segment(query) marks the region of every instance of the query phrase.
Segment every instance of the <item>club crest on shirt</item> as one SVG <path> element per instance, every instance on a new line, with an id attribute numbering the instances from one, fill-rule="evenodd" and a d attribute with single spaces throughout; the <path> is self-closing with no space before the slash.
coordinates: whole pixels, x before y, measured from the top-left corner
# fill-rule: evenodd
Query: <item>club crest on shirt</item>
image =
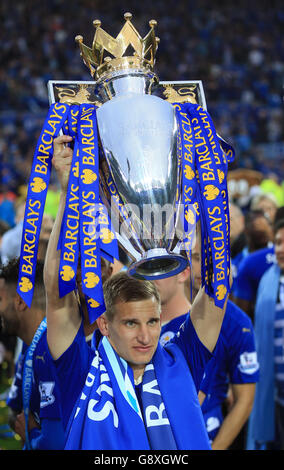
<path id="1" fill-rule="evenodd" d="M 160 340 L 160 344 L 163 346 L 171 340 L 174 336 L 175 335 L 174 332 L 170 331 L 166 331 L 165 333 L 161 335 Z"/>
<path id="2" fill-rule="evenodd" d="M 240 362 L 238 366 L 238 367 L 242 373 L 248 374 L 252 374 L 256 372 L 259 368 L 259 364 L 257 358 L 257 354 L 254 350 L 253 352 L 244 352 L 244 353 L 240 355 Z"/>
<path id="3" fill-rule="evenodd" d="M 55 382 L 40 382 L 39 385 L 39 390 L 41 399 L 40 402 L 40 407 L 42 408 L 52 404 L 55 400 L 55 396 L 52 394 L 55 384 Z"/>

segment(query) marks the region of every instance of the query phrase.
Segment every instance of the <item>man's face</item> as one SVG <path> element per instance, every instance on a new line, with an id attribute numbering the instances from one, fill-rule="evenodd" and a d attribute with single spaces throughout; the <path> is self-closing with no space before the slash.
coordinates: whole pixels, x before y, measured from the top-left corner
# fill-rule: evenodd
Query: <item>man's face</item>
<path id="1" fill-rule="evenodd" d="M 271 201 L 268 199 L 262 199 L 258 204 L 258 209 L 264 210 L 263 211 L 272 223 L 274 222 L 275 216 L 277 210 L 277 206 Z"/>
<path id="2" fill-rule="evenodd" d="M 0 311 L 1 331 L 3 334 L 10 335 L 18 335 L 18 321 L 17 316 L 14 305 L 14 295 L 12 295 L 12 291 L 11 287 L 6 285 L 4 279 L 0 279 Z"/>
<path id="3" fill-rule="evenodd" d="M 280 269 L 284 270 L 284 227 L 283 227 L 276 232 L 275 239 L 275 252 L 277 261 L 280 267 Z"/>
<path id="4" fill-rule="evenodd" d="M 249 227 L 247 232 L 249 237 L 252 239 L 255 247 L 257 249 L 265 248 L 266 247 L 268 242 L 273 240 L 273 233 L 271 225 L 265 217 L 256 217 L 251 223 L 250 227 Z"/>
<path id="5" fill-rule="evenodd" d="M 161 300 L 161 304 L 162 306 L 167 304 L 176 293 L 178 285 L 178 279 L 177 275 L 174 276 L 162 279 L 156 280 L 154 282 L 159 292 Z"/>
<path id="6" fill-rule="evenodd" d="M 202 279 L 201 278 L 201 259 L 198 242 L 196 244 L 192 251 L 192 261 L 191 259 L 192 265 L 192 273 L 193 287 L 197 292 L 200 288 Z"/>
<path id="7" fill-rule="evenodd" d="M 126 360 L 133 369 L 135 379 L 137 375 L 136 372 L 143 371 L 145 366 L 150 362 L 156 350 L 159 340 L 161 327 L 160 318 L 160 312 L 159 305 L 154 297 L 146 300 L 123 303 L 125 302 L 117 302 L 115 305 L 115 312 L 112 321 L 107 320 L 108 338 L 113 347 L 120 357 Z"/>

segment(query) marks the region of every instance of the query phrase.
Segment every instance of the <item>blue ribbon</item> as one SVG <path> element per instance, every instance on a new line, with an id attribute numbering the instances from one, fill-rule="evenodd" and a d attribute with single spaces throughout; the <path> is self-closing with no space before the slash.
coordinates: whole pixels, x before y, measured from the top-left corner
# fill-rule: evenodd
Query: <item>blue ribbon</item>
<path id="1" fill-rule="evenodd" d="M 25 419 L 25 450 L 31 450 L 30 443 L 28 425 L 29 413 L 33 379 L 33 355 L 36 347 L 47 327 L 46 318 L 44 318 L 38 328 L 28 349 L 26 353 L 24 365 L 23 370 L 22 393 L 23 404 L 23 408 Z"/>
<path id="2" fill-rule="evenodd" d="M 226 299 L 227 294 L 230 290 L 229 277 L 230 256 L 228 195 L 226 182 L 227 170 L 227 157 L 220 145 L 213 123 L 208 113 L 200 105 L 186 104 L 175 105 L 181 137 L 183 182 L 182 189 L 182 195 L 185 206 L 185 226 L 189 235 L 193 226 L 190 222 L 195 223 L 188 216 L 187 207 L 196 209 L 195 217 L 201 221 L 202 282 L 208 294 L 213 297 L 216 305 L 222 308 Z M 189 252 L 192 243 L 185 243 L 185 248 L 189 257 Z M 194 198 L 197 205 L 193 204 Z M 189 236 L 186 235 L 186 242 Z"/>
<path id="3" fill-rule="evenodd" d="M 81 258 L 82 290 L 86 297 L 86 302 L 91 323 L 105 311 L 101 274 L 99 219 L 99 160 L 96 110 L 93 105 L 80 105 L 80 117 L 77 131 L 79 146 L 79 197 L 80 219 L 80 246 Z M 111 236 L 109 232 L 105 232 L 104 237 Z"/>
<path id="4" fill-rule="evenodd" d="M 65 133 L 72 136 L 74 140 L 73 156 L 72 161 L 67 190 L 65 208 L 58 245 L 58 247 L 61 251 L 59 270 L 58 274 L 59 292 L 61 298 L 70 292 L 76 289 L 76 277 L 79 253 L 79 219 L 80 215 L 79 210 L 79 146 L 77 136 L 77 123 L 79 112 L 79 106 L 72 105 L 68 117 L 68 125 L 65 129 Z"/>
<path id="5" fill-rule="evenodd" d="M 58 134 L 63 125 L 69 110 L 68 105 L 56 103 L 51 106 L 40 136 L 38 140 L 37 146 L 34 154 L 31 175 L 29 181 L 23 228 L 20 258 L 19 276 L 18 280 L 17 291 L 26 304 L 31 308 L 34 286 L 38 248 L 38 244 L 42 220 L 51 171 L 51 162 L 53 151 L 53 140 Z"/>

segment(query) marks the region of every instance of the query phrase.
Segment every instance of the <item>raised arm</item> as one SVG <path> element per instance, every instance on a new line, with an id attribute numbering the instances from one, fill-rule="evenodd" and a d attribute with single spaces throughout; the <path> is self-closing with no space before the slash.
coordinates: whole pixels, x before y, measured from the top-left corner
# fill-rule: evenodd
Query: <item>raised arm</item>
<path id="1" fill-rule="evenodd" d="M 198 228 L 194 247 L 192 253 L 192 274 L 195 288 L 198 292 L 193 302 L 190 315 L 192 323 L 201 342 L 206 346 L 208 350 L 212 352 L 217 342 L 227 305 L 228 295 L 227 296 L 223 309 L 216 307 L 214 300 L 206 294 L 205 289 L 201 287 L 201 251 L 200 228 Z M 230 282 L 232 285 L 232 279 L 230 275 Z"/>
<path id="2" fill-rule="evenodd" d="M 205 287 L 199 289 L 199 291 L 194 300 L 190 315 L 192 323 L 200 340 L 207 348 L 211 352 L 213 351 L 217 342 L 225 313 L 228 299 L 228 295 L 223 308 L 221 309 L 215 305 L 214 300 L 205 293 Z"/>
<path id="3" fill-rule="evenodd" d="M 80 326 L 81 319 L 75 294 L 72 292 L 61 298 L 59 296 L 58 279 L 58 275 L 60 259 L 60 250 L 57 250 L 57 246 L 61 228 L 61 224 L 64 212 L 69 177 L 72 159 L 72 149 L 65 145 L 73 139 L 68 136 L 60 136 L 54 140 L 54 147 L 53 164 L 56 170 L 61 187 L 61 193 L 59 206 L 57 215 L 49 241 L 45 260 L 44 273 L 44 280 L 46 293 L 47 335 L 49 348 L 52 356 L 56 360 L 70 346 Z"/>

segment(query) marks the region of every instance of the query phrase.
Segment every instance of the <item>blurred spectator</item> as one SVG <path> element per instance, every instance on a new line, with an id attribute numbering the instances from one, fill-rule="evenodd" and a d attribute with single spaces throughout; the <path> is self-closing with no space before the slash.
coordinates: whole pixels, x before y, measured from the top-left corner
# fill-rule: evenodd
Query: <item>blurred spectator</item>
<path id="1" fill-rule="evenodd" d="M 231 256 L 233 260 L 243 249 L 246 245 L 247 242 L 244 230 L 245 228 L 245 218 L 243 213 L 241 209 L 235 203 L 229 203 L 230 215 L 230 234 Z"/>
<path id="2" fill-rule="evenodd" d="M 12 259 L 20 256 L 21 243 L 23 226 L 23 222 L 25 210 L 25 201 L 19 200 L 17 203 L 15 220 L 16 224 L 13 228 L 5 232 L 2 238 L 1 251 L 1 256 L 3 265 L 5 265 Z"/>
<path id="3" fill-rule="evenodd" d="M 274 223 L 275 216 L 277 209 L 278 205 L 277 200 L 274 196 L 273 194 L 267 193 L 265 194 L 261 193 L 255 196 L 254 196 L 251 202 L 250 207 L 251 210 L 255 210 L 259 209 L 263 211 L 265 215 L 270 221 L 272 223 Z"/>
<path id="4" fill-rule="evenodd" d="M 261 370 L 259 383 L 257 385 L 254 407 L 249 422 L 248 449 L 259 449 L 284 450 L 284 381 L 283 344 L 284 304 L 284 281 L 283 277 L 284 267 L 284 219 L 277 221 L 275 228 L 275 252 L 277 262 L 268 269 L 260 280 L 257 296 L 255 312 L 255 331 L 257 352 Z"/>
<path id="5" fill-rule="evenodd" d="M 273 252 L 272 244 L 273 236 L 272 226 L 270 221 L 264 214 L 262 210 L 253 210 L 248 212 L 245 216 L 244 228 L 241 241 L 243 247 L 236 252 L 234 243 L 232 246 L 233 250 L 231 255 L 232 259 L 232 266 L 233 282 L 232 291 L 235 297 L 237 295 L 235 291 L 238 287 L 238 284 L 241 283 L 240 279 L 242 276 L 242 272 L 240 275 L 240 270 L 246 257 L 251 253 L 255 252 L 264 248 L 269 247 L 269 250 Z M 240 305 L 243 310 L 244 306 Z M 246 313 L 250 313 L 246 310 L 245 308 Z"/>
<path id="6" fill-rule="evenodd" d="M 2 257 L 1 252 L 2 240 L 3 236 L 10 228 L 10 227 L 6 222 L 1 219 L 0 220 L 0 268 L 2 264 Z"/>

